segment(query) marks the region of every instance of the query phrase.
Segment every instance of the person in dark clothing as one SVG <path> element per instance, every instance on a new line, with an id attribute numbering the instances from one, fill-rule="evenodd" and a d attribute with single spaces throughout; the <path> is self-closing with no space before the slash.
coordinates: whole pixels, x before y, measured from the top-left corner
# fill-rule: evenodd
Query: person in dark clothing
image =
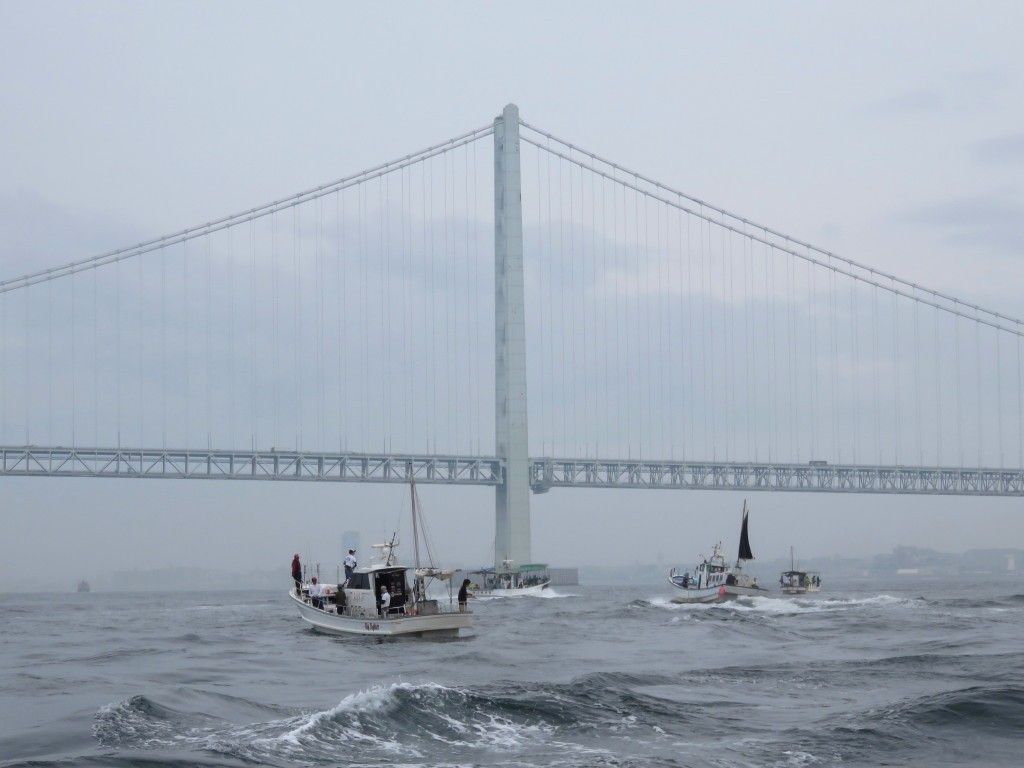
<path id="1" fill-rule="evenodd" d="M 344 585 L 338 585 L 335 597 L 335 601 L 337 608 L 337 613 L 340 615 L 345 612 L 347 604 L 347 599 L 344 588 Z"/>
<path id="2" fill-rule="evenodd" d="M 458 599 L 459 611 L 463 613 L 466 612 L 467 608 L 468 599 L 474 596 L 469 592 L 468 588 L 471 583 L 470 579 L 466 578 L 462 583 L 458 593 Z"/>
<path id="3" fill-rule="evenodd" d="M 291 573 L 294 584 L 295 585 L 296 595 L 301 597 L 302 575 L 302 570 L 299 555 L 295 553 L 291 565 Z"/>

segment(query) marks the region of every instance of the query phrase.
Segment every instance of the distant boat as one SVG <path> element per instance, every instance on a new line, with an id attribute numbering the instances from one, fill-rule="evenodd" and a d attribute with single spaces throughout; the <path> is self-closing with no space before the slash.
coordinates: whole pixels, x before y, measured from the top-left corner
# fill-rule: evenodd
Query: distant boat
<path id="1" fill-rule="evenodd" d="M 512 560 L 504 560 L 501 569 L 487 568 L 467 574 L 474 580 L 473 594 L 483 597 L 506 597 L 540 595 L 549 588 L 551 579 L 546 564 L 524 564 L 518 567 Z"/>
<path id="2" fill-rule="evenodd" d="M 82 579 L 77 585 L 77 593 L 88 593 L 92 590 L 87 580 Z"/>
<path id="3" fill-rule="evenodd" d="M 721 551 L 721 543 L 716 544 L 710 557 L 702 557 L 692 576 L 688 571 L 680 575 L 676 567 L 669 572 L 669 584 L 683 592 L 671 600 L 677 603 L 714 603 L 741 596 L 765 595 L 768 591 L 757 584 L 757 580 L 743 573 L 743 563 L 754 559 L 749 541 L 747 504 L 744 499 L 739 546 L 737 559 L 733 567 L 729 568 Z"/>
<path id="4" fill-rule="evenodd" d="M 779 582 L 781 590 L 784 594 L 795 595 L 821 591 L 821 580 L 819 572 L 796 569 L 793 548 L 791 545 L 791 570 L 781 572 Z"/>

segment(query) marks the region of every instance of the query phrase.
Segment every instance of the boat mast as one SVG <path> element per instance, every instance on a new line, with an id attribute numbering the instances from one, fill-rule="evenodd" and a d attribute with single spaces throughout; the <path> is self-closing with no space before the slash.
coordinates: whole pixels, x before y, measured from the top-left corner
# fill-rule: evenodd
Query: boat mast
<path id="1" fill-rule="evenodd" d="M 420 570 L 420 562 L 418 528 L 417 514 L 418 510 L 416 489 L 414 480 L 410 480 L 412 527 L 415 569 Z"/>

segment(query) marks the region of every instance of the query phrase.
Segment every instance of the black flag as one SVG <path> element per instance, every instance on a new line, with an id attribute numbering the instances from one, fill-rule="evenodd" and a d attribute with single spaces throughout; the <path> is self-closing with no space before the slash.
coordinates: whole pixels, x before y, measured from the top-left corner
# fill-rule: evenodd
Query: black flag
<path id="1" fill-rule="evenodd" d="M 738 560 L 750 560 L 754 559 L 749 542 L 748 531 L 748 513 L 744 511 L 742 522 L 741 533 L 739 545 Z"/>

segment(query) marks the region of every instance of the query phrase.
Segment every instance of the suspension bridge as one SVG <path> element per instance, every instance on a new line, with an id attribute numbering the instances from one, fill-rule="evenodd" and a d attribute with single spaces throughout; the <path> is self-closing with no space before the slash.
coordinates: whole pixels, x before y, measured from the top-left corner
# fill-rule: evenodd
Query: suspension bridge
<path id="1" fill-rule="evenodd" d="M 838 255 L 656 181 L 521 120 L 511 104 L 492 123 L 360 173 L 162 237 L 0 282 L 0 475 L 163 478 L 489 485 L 496 491 L 496 560 L 530 561 L 530 493 L 565 487 L 744 490 L 1024 496 L 1023 321 Z"/>

